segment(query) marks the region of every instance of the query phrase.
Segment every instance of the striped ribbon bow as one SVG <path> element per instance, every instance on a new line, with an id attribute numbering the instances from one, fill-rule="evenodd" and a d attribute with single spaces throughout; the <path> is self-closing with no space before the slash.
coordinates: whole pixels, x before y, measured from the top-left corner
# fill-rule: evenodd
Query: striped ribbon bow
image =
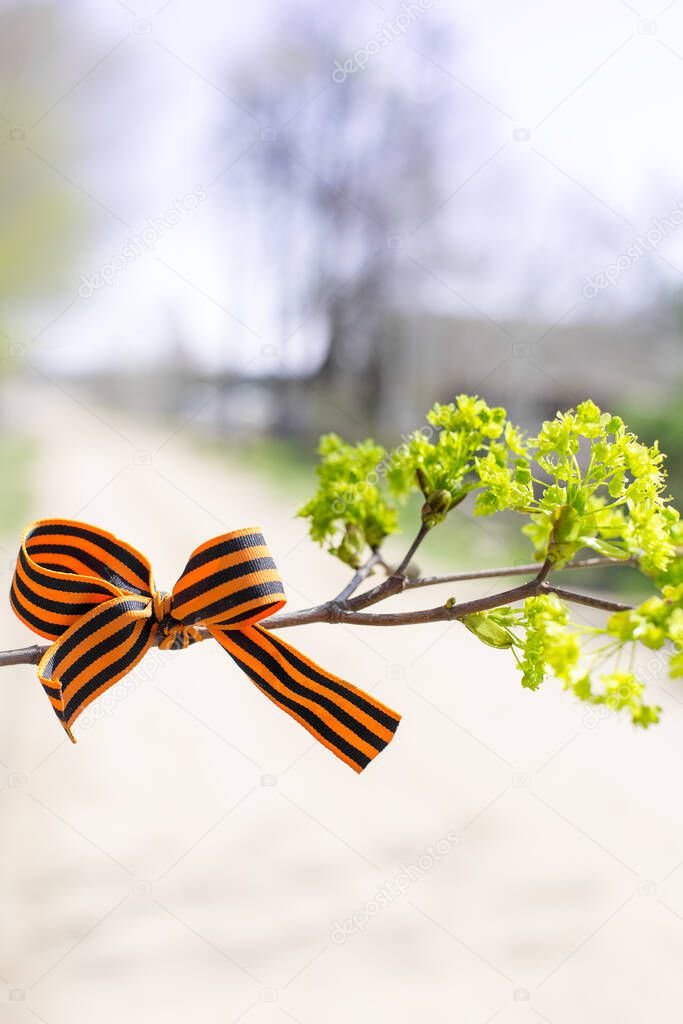
<path id="1" fill-rule="evenodd" d="M 53 641 L 38 665 L 38 676 L 57 715 L 72 741 L 71 725 L 87 705 L 130 671 L 151 647 L 181 648 L 204 638 L 197 627 L 204 626 L 262 692 L 358 773 L 391 741 L 401 716 L 363 691 L 329 673 L 257 623 L 282 608 L 286 601 L 281 579 L 261 533 L 255 527 L 238 530 L 208 541 L 194 551 L 170 595 L 155 590 L 150 563 L 134 548 L 105 531 L 83 523 L 57 519 L 34 522 L 24 533 L 11 588 L 11 604 L 17 616 L 34 631 Z"/>

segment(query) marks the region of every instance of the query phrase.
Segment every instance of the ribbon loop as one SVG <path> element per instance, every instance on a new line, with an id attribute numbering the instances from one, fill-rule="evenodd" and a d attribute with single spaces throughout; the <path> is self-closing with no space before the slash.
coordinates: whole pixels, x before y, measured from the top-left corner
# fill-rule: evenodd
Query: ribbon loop
<path id="1" fill-rule="evenodd" d="M 249 527 L 211 539 L 194 551 L 170 594 L 155 590 L 149 561 L 131 546 L 99 528 L 59 518 L 33 523 L 24 533 L 9 597 L 14 611 L 27 626 L 54 642 L 38 665 L 38 676 L 59 719 L 72 740 L 71 726 L 85 707 L 130 671 L 154 644 L 164 649 L 184 648 L 205 638 L 198 627 L 204 625 L 250 679 L 273 702 L 307 729 L 316 739 L 359 772 L 391 741 L 401 717 L 365 692 L 326 671 L 258 623 L 284 606 L 286 600 L 280 576 L 261 532 Z"/>

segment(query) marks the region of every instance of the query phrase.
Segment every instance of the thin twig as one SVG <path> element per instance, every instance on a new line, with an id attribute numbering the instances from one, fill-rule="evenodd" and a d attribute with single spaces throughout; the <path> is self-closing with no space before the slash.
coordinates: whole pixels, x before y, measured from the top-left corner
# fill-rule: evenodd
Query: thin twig
<path id="1" fill-rule="evenodd" d="M 416 551 L 429 532 L 430 527 L 422 523 L 418 532 L 402 560 L 392 575 L 396 577 L 400 577 L 404 576 Z"/>
<path id="2" fill-rule="evenodd" d="M 488 595 L 450 606 L 444 605 L 428 609 L 421 609 L 405 612 L 383 613 L 369 613 L 350 609 L 341 613 L 340 621 L 351 624 L 374 626 L 399 626 L 457 620 L 465 616 L 523 600 L 538 593 L 544 588 L 533 580 L 501 593 Z"/>
<path id="3" fill-rule="evenodd" d="M 557 587 L 547 585 L 543 588 L 546 593 L 552 593 L 565 600 L 572 603 L 584 605 L 606 611 L 617 612 L 631 610 L 632 606 L 627 604 L 611 601 L 588 595 L 565 590 Z"/>
<path id="4" fill-rule="evenodd" d="M 378 551 L 376 549 L 363 565 L 358 568 L 351 579 L 338 595 L 332 600 L 337 603 L 341 603 L 345 601 L 356 591 L 358 587 L 370 574 L 375 566 L 380 565 L 385 565 Z"/>
<path id="5" fill-rule="evenodd" d="M 346 603 L 348 608 L 358 611 L 387 598 L 401 592 L 409 586 L 409 579 L 407 575 L 407 570 L 416 551 L 429 532 L 429 528 L 426 524 L 422 523 L 415 537 L 403 558 L 397 567 L 386 580 L 365 593 L 351 599 Z"/>
<path id="6" fill-rule="evenodd" d="M 44 652 L 48 649 L 48 645 L 41 645 L 37 644 L 26 648 L 4 651 L 0 652 L 0 666 L 9 666 L 21 664 L 38 664 Z"/>
<path id="7" fill-rule="evenodd" d="M 553 567 L 553 563 L 549 557 L 546 558 L 538 572 L 535 578 L 535 583 L 540 584 L 547 580 Z"/>
<path id="8" fill-rule="evenodd" d="M 420 577 L 407 580 L 403 589 L 407 590 L 442 584 L 473 581 L 521 575 L 530 575 L 538 573 L 543 567 L 544 563 L 537 562 L 515 566 L 467 571 L 449 575 Z M 571 561 L 554 572 L 560 572 L 577 569 L 588 569 L 614 566 L 637 565 L 635 557 L 624 560 L 601 556 Z"/>

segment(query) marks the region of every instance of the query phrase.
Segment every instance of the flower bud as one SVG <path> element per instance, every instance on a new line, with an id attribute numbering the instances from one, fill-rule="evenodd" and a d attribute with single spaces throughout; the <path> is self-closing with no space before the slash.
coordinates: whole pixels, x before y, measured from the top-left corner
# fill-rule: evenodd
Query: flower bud
<path id="1" fill-rule="evenodd" d="M 337 557 L 354 569 L 360 566 L 365 545 L 365 540 L 362 531 L 354 524 L 347 524 L 344 536 L 336 551 Z"/>
<path id="2" fill-rule="evenodd" d="M 426 499 L 432 489 L 432 485 L 426 472 L 421 466 L 416 469 L 416 476 L 419 487 Z"/>
<path id="3" fill-rule="evenodd" d="M 471 614 L 462 619 L 463 624 L 486 645 L 499 649 L 510 648 L 513 644 L 513 638 L 509 631 L 489 618 L 485 613 Z"/>
<path id="4" fill-rule="evenodd" d="M 422 508 L 421 514 L 423 523 L 429 527 L 431 527 L 441 522 L 451 507 L 451 496 L 449 491 L 443 489 L 431 492 Z"/>

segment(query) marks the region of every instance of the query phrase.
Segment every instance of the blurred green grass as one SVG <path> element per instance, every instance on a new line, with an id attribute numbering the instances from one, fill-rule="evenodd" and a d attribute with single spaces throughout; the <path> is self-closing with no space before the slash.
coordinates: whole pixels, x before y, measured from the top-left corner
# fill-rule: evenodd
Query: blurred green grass
<path id="1" fill-rule="evenodd" d="M 288 440 L 273 438 L 256 438 L 243 442 L 194 436 L 190 438 L 194 447 L 203 455 L 216 460 L 228 469 L 232 466 L 243 471 L 256 473 L 267 481 L 297 508 L 305 501 L 315 486 L 315 468 L 317 457 L 313 449 L 309 451 L 302 446 Z"/>
<path id="2" fill-rule="evenodd" d="M 0 503 L 0 537 L 16 540 L 18 533 L 26 523 L 30 515 L 31 493 L 31 476 L 35 453 L 35 447 L 31 440 L 22 436 L 0 434 L 0 477 L 2 484 Z"/>

